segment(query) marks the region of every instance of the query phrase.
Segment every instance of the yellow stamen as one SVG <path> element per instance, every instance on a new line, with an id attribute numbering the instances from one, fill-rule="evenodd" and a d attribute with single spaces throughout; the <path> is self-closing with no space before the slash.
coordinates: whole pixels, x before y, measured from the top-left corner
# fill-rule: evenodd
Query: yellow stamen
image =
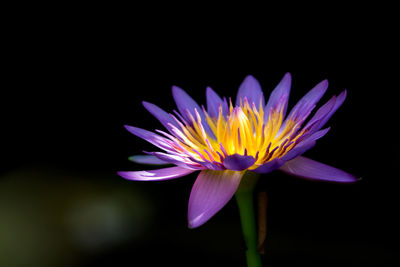
<path id="1" fill-rule="evenodd" d="M 224 115 L 222 105 L 219 106 L 217 117 L 212 117 L 203 109 L 205 117 L 201 117 L 196 109 L 194 115 L 189 113 L 189 124 L 184 121 L 185 125 L 179 122 L 180 129 L 173 127 L 172 130 L 180 139 L 173 140 L 186 150 L 186 154 L 198 160 L 203 158 L 212 162 L 222 163 L 224 152 L 221 148 L 221 144 L 228 155 L 238 154 L 242 155 L 247 154 L 257 159 L 254 165 L 248 169 L 254 169 L 268 161 L 281 156 L 294 147 L 297 139 L 304 133 L 301 131 L 295 134 L 299 126 L 295 121 L 287 120 L 283 129 L 281 129 L 283 122 L 283 107 L 276 109 L 271 109 L 268 114 L 268 118 L 264 123 L 264 108 L 260 99 L 258 110 L 255 103 L 251 103 L 245 98 L 240 100 L 240 106 L 234 107 L 229 99 L 229 113 Z M 212 133 L 206 131 L 203 123 L 207 123 Z"/>

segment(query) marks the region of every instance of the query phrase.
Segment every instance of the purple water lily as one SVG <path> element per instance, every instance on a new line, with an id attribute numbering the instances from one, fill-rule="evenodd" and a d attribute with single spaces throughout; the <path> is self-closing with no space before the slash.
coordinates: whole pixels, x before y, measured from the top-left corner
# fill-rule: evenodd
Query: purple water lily
<path id="1" fill-rule="evenodd" d="M 312 111 L 327 89 L 329 83 L 324 80 L 311 89 L 292 109 L 286 117 L 286 113 L 291 85 L 291 76 L 288 72 L 272 92 L 266 105 L 260 83 L 252 76 L 247 76 L 239 88 L 234 106 L 230 99 L 222 98 L 208 86 L 206 90 L 207 108 L 201 107 L 181 88 L 173 86 L 172 92 L 179 111 L 174 114 L 168 113 L 152 103 L 143 102 L 144 107 L 161 122 L 167 131 L 156 130 L 157 133 L 130 126 L 125 126 L 128 131 L 158 147 L 163 152 L 146 152 L 147 155 L 135 156 L 130 159 L 143 164 L 173 164 L 177 166 L 153 170 L 117 172 L 123 178 L 139 181 L 155 181 L 172 179 L 184 176 L 195 171 L 201 171 L 193 186 L 190 196 L 188 210 L 189 227 L 193 228 L 202 225 L 221 209 L 234 195 L 245 172 L 267 173 L 277 169 L 289 174 L 308 179 L 346 183 L 359 180 L 354 176 L 338 169 L 301 156 L 306 151 L 315 145 L 316 141 L 328 132 L 329 128 L 322 129 L 329 119 L 342 104 L 346 97 L 346 91 L 334 96 L 323 105 L 309 118 Z"/>

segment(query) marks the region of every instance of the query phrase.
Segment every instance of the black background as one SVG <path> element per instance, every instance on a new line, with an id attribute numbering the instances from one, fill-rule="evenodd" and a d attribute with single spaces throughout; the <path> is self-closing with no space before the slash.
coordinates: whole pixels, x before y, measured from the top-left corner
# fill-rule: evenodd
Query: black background
<path id="1" fill-rule="evenodd" d="M 3 223 L 0 230 L 16 238 L 3 239 L 1 246 L 8 247 L 1 258 L 4 264 L 15 267 L 26 258 L 32 266 L 154 266 L 164 264 L 179 266 L 244 266 L 245 262 L 238 215 L 234 200 L 202 227 L 190 231 L 186 224 L 187 201 L 196 173 L 179 180 L 154 183 L 139 183 L 126 181 L 116 175 L 116 171 L 148 169 L 128 161 L 126 157 L 151 149 L 150 145 L 127 132 L 122 125 L 127 124 L 151 130 L 163 127 L 142 107 L 141 100 L 149 101 L 169 111 L 175 109 L 170 86 L 177 85 L 184 89 L 200 103 L 205 103 L 205 87 L 210 86 L 221 95 L 234 98 L 238 87 L 246 75 L 251 74 L 260 81 L 266 97 L 287 71 L 293 76 L 289 108 L 317 83 L 327 78 L 330 86 L 321 103 L 347 88 L 348 98 L 329 123 L 331 130 L 306 156 L 345 170 L 363 178 L 355 184 L 343 185 L 305 181 L 276 172 L 264 176 L 259 183 L 258 190 L 268 192 L 269 200 L 265 266 L 391 266 L 399 263 L 395 253 L 398 249 L 398 174 L 394 171 L 398 156 L 395 150 L 398 146 L 397 75 L 395 46 L 390 21 L 377 19 L 373 16 L 358 17 L 350 24 L 351 14 L 334 13 L 330 18 L 322 14 L 304 23 L 303 19 L 257 20 L 247 25 L 239 19 L 232 23 L 222 20 L 219 24 L 200 15 L 196 25 L 187 24 L 188 17 L 161 17 L 156 23 L 151 17 L 137 18 L 135 14 L 121 14 L 104 11 L 100 14 L 53 13 L 49 16 L 35 16 L 31 19 L 11 21 L 7 41 L 4 81 L 1 100 L 3 125 L 1 161 L 2 205 Z M 122 198 L 116 207 L 142 207 L 128 219 L 142 223 L 135 235 L 127 230 L 126 239 L 104 242 L 104 246 L 85 247 L 75 240 L 66 223 L 71 203 L 82 206 L 87 194 L 92 200 Z M 97 232 L 89 233 L 89 240 L 96 240 L 104 234 L 101 222 Z M 99 222 L 90 217 L 84 231 L 96 228 Z M 140 197 L 131 199 L 136 193 Z"/>

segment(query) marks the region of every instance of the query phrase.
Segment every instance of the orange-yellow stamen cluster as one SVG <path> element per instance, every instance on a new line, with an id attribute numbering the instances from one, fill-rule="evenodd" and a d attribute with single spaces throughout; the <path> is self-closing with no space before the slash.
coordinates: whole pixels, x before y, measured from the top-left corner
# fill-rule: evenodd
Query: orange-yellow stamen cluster
<path id="1" fill-rule="evenodd" d="M 219 113 L 217 117 L 211 117 L 204 109 L 205 119 L 211 131 L 211 132 L 205 130 L 201 116 L 196 109 L 194 116 L 188 112 L 190 122 L 179 122 L 180 128 L 170 125 L 175 136 L 180 139 L 174 138 L 175 143 L 174 147 L 177 152 L 195 160 L 201 162 L 206 161 L 221 166 L 225 157 L 234 154 L 254 156 L 255 160 L 254 165 L 248 168 L 251 170 L 275 158 L 283 156 L 296 145 L 299 138 L 303 135 L 304 131 L 298 131 L 301 125 L 291 120 L 283 121 L 283 107 L 272 108 L 268 114 L 268 118 L 264 121 L 264 108 L 260 100 L 258 109 L 255 103 L 249 103 L 246 98 L 240 101 L 240 106 L 234 107 L 230 102 L 228 115 L 224 115 L 222 105 L 219 108 Z"/>

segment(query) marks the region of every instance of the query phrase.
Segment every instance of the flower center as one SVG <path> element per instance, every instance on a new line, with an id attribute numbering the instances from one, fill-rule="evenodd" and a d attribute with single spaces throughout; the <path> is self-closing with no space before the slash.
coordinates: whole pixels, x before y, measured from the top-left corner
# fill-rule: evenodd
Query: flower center
<path id="1" fill-rule="evenodd" d="M 260 100 L 258 109 L 254 103 L 250 104 L 245 97 L 236 108 L 230 103 L 228 115 L 224 115 L 222 105 L 219 106 L 219 113 L 217 117 L 212 117 L 203 109 L 205 116 L 203 122 L 201 116 L 197 110 L 195 110 L 195 118 L 189 111 L 187 115 L 191 120 L 188 122 L 178 115 L 183 122 L 177 121 L 181 129 L 170 124 L 172 132 L 179 138 L 174 141 L 176 152 L 187 154 L 186 156 L 197 161 L 208 162 L 215 164 L 221 164 L 226 156 L 236 154 L 253 156 L 255 159 L 255 164 L 248 169 L 254 169 L 268 161 L 284 155 L 296 145 L 304 133 L 304 130 L 298 132 L 300 125 L 292 120 L 283 121 L 283 108 L 272 109 L 266 115 Z"/>

